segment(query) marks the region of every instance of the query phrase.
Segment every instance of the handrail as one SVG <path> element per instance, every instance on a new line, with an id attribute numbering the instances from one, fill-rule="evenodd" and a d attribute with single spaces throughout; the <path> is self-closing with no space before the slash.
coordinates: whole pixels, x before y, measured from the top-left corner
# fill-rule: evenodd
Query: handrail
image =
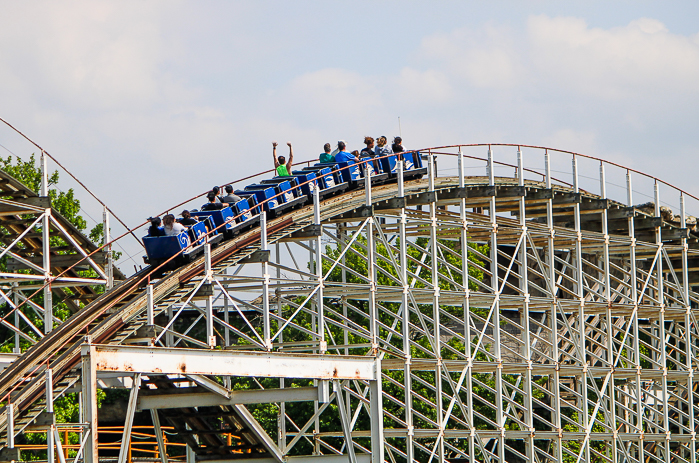
<path id="1" fill-rule="evenodd" d="M 448 145 L 424 149 L 418 151 L 429 151 L 454 148 L 471 147 L 481 147 L 500 146 L 528 148 L 543 150 L 558 153 L 568 154 L 593 160 L 631 172 L 635 173 L 653 180 L 656 182 L 661 183 L 687 196 L 699 201 L 699 197 L 692 194 L 672 184 L 652 175 L 643 172 L 614 162 L 605 160 L 601 158 L 575 152 L 542 146 L 521 144 L 503 143 L 478 143 L 474 144 L 470 144 Z M 448 155 L 456 155 L 458 154 L 442 153 Z"/>

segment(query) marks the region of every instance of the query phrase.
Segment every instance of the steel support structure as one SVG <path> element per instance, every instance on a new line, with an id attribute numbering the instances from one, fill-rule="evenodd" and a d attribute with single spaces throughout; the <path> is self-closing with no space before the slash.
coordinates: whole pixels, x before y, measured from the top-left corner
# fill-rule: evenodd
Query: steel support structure
<path id="1" fill-rule="evenodd" d="M 692 375 L 699 364 L 696 310 L 699 298 L 692 285 L 699 284 L 699 238 L 684 215 L 689 194 L 596 160 L 589 175 L 589 158 L 541 150 L 495 146 L 463 147 L 425 151 L 426 179 L 411 179 L 403 161 L 397 161 L 393 184 L 367 179 L 361 188 L 322 202 L 316 188 L 314 204 L 293 213 L 295 219 L 284 229 L 282 217 L 263 219 L 254 240 L 245 235 L 229 258 L 217 257 L 218 248 L 207 248 L 197 270 L 195 265 L 143 287 L 142 304 L 122 317 L 135 333 L 141 324 L 151 326 L 154 336 L 146 340 L 133 334 L 82 346 L 82 390 L 86 431 L 85 461 L 96 462 L 96 379 L 99 371 L 141 377 L 148 387 L 131 396 L 129 411 L 150 410 L 158 427 L 172 409 L 181 409 L 184 417 L 208 413 L 252 438 L 248 447 L 263 461 L 307 461 L 438 462 L 462 461 L 505 462 L 696 462 L 696 418 L 699 393 Z M 205 429 L 194 419 L 182 426 L 181 435 L 189 444 L 188 460 L 233 461 L 243 446 L 218 442 L 222 429 Z M 247 408 L 252 404 L 273 407 L 277 425 L 261 425 Z M 641 183 L 654 204 L 634 206 L 632 181 Z M 679 203 L 679 218 L 671 217 L 659 202 L 667 190 Z M 440 172 L 454 160 L 456 176 L 436 177 L 435 157 L 440 155 Z M 515 167 L 514 178 L 497 174 Z M 306 402 L 307 407 L 290 406 L 291 402 Z"/>

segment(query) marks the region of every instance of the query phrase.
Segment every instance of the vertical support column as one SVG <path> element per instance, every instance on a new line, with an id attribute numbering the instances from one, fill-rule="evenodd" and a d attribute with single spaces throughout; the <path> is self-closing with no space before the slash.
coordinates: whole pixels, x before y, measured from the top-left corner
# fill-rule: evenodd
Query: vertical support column
<path id="1" fill-rule="evenodd" d="M 345 222 L 337 224 L 338 230 L 338 236 L 340 244 L 339 252 L 343 253 L 344 252 L 346 245 L 345 241 L 347 237 L 346 228 L 346 224 Z M 347 328 L 347 322 L 343 321 L 344 328 L 343 331 L 343 343 L 345 347 L 344 351 L 345 355 L 349 355 L 349 332 Z M 346 258 L 344 254 L 343 254 L 341 260 L 342 267 L 341 272 L 341 280 L 343 284 L 347 283 Z M 347 321 L 348 315 L 348 307 L 346 297 L 341 297 L 343 317 Z"/>
<path id="2" fill-rule="evenodd" d="M 136 373 L 133 378 L 132 388 L 130 394 L 126 415 L 119 455 L 118 459 L 118 463 L 126 463 L 130 452 L 131 432 L 133 424 L 133 419 L 135 414 L 139 390 L 141 382 L 141 373 Z"/>
<path id="3" fill-rule="evenodd" d="M 277 281 L 275 287 L 275 294 L 277 302 L 277 314 L 280 320 L 282 320 L 283 312 L 282 307 L 280 281 L 281 281 L 281 271 L 280 267 L 281 263 L 281 247 L 279 241 L 275 245 L 275 260 L 277 265 L 276 272 Z M 279 403 L 278 428 L 278 445 L 282 452 L 282 453 L 286 453 L 286 443 L 287 439 L 286 424 L 286 402 L 283 401 Z M 280 389 L 285 389 L 285 379 L 280 377 L 279 384 Z M 280 332 L 278 338 L 280 343 L 284 342 L 283 332 Z"/>
<path id="4" fill-rule="evenodd" d="M 192 448 L 188 445 L 186 447 L 186 463 L 197 463 L 196 458 L 196 454 Z M 192 429 L 186 423 L 185 427 L 188 431 Z M 194 437 L 198 444 L 198 439 L 195 435 Z M 264 214 L 264 211 L 261 213 Z"/>
<path id="5" fill-rule="evenodd" d="M 319 352 L 324 354 L 327 350 L 327 343 L 325 339 L 324 303 L 323 294 L 324 284 L 322 258 L 322 227 L 320 215 L 320 206 L 319 189 L 314 188 L 314 224 L 320 228 L 319 234 L 315 240 L 315 268 L 318 285 L 317 298 L 317 315 L 318 321 L 317 332 L 319 343 Z"/>
<path id="6" fill-rule="evenodd" d="M 150 412 L 154 428 L 154 432 L 158 445 L 160 459 L 162 463 L 168 463 L 168 459 L 167 452 L 160 423 L 159 417 L 157 409 L 151 409 Z"/>
<path id="7" fill-rule="evenodd" d="M 214 348 L 216 345 L 216 340 L 213 322 L 213 296 L 209 295 L 206 299 L 206 323 L 207 343 L 210 348 Z M 211 250 L 211 246 L 207 238 L 207 241 L 204 246 L 205 260 L 205 274 L 206 284 L 211 285 L 212 283 L 212 273 Z"/>
<path id="8" fill-rule="evenodd" d="M 46 402 L 46 412 L 52 415 L 54 411 L 53 400 L 53 389 L 52 370 L 47 367 L 45 374 Z M 52 416 L 52 421 L 47 430 L 46 436 L 47 440 L 47 463 L 54 463 L 55 459 L 55 445 L 54 441 L 55 433 L 55 421 Z"/>
<path id="9" fill-rule="evenodd" d="M 636 262 L 636 243 L 633 213 L 628 219 L 628 226 L 630 242 L 629 255 L 631 296 L 634 308 L 632 318 L 629 322 L 633 324 L 633 346 L 635 367 L 637 372 L 636 377 L 636 432 L 640 434 L 641 438 L 638 443 L 638 454 L 642 456 L 644 443 L 643 436 L 644 429 L 643 424 L 643 412 L 644 404 L 642 400 L 637 399 L 642 397 L 641 376 L 641 369 L 642 371 L 640 348 L 638 316 L 638 292 Z M 628 170 L 626 175 L 627 187 L 627 201 L 629 207 L 633 207 L 633 194 L 631 173 Z"/>
<path id="10" fill-rule="evenodd" d="M 685 365 L 687 373 L 687 399 L 689 412 L 688 415 L 688 427 L 691 431 L 691 438 L 689 442 L 690 459 L 690 463 L 696 463 L 696 444 L 695 417 L 693 412 L 694 408 L 693 375 L 694 370 L 693 365 L 693 359 L 695 354 L 692 348 L 694 341 L 692 338 L 691 321 L 691 305 L 689 297 L 688 254 L 688 244 L 686 238 L 682 238 L 681 242 L 682 246 L 682 271 L 683 301 L 685 305 L 685 358 L 686 356 Z M 684 193 L 680 193 L 680 202 L 681 228 L 686 229 L 685 201 Z"/>
<path id="11" fill-rule="evenodd" d="M 368 221 L 366 226 L 367 240 L 367 264 L 368 276 L 370 287 L 369 310 L 369 318 L 372 354 L 378 355 L 378 342 L 379 336 L 377 319 L 378 315 L 376 307 L 376 288 L 375 263 L 374 223 L 373 222 L 372 196 L 371 187 L 371 176 L 365 177 L 365 206 L 369 209 L 372 216 Z"/>
<path id="12" fill-rule="evenodd" d="M 314 188 L 314 224 L 320 228 L 320 232 L 314 241 L 315 255 L 311 251 L 311 257 L 315 262 L 315 270 L 318 287 L 316 303 L 317 319 L 316 330 L 319 346 L 318 352 L 322 354 L 327 353 L 327 343 L 325 339 L 324 300 L 324 293 L 323 295 L 324 284 L 322 260 L 322 229 L 320 213 L 320 203 L 319 188 Z M 320 431 L 320 423 L 318 418 L 316 418 L 315 425 L 315 434 L 314 438 L 316 455 L 320 453 L 320 441 L 317 436 Z M 314 384 L 323 390 L 328 390 L 329 386 L 328 381 L 320 381 L 314 380 Z M 319 401 L 315 399 L 314 404 L 316 413 L 319 406 Z"/>
<path id="13" fill-rule="evenodd" d="M 271 336 L 270 313 L 269 300 L 269 283 L 270 279 L 269 270 L 269 265 L 266 259 L 261 264 L 263 284 L 262 300 L 263 306 L 263 339 L 265 347 L 269 352 L 272 349 Z M 262 213 L 260 216 L 260 245 L 262 251 L 268 251 L 267 222 L 266 214 Z"/>
<path id="14" fill-rule="evenodd" d="M 335 393 L 340 414 L 343 431 L 347 448 L 348 459 L 350 463 L 357 463 L 351 432 L 351 422 L 343 397 L 341 382 L 338 380 L 333 380 L 333 389 Z"/>
<path id="15" fill-rule="evenodd" d="M 563 461 L 561 405 L 560 388 L 560 365 L 559 342 L 557 323 L 557 289 L 555 267 L 555 233 L 553 217 L 552 197 L 547 200 L 546 206 L 547 216 L 547 224 L 549 233 L 547 249 L 547 259 L 549 287 L 551 294 L 551 308 L 550 312 L 551 326 L 551 340 L 552 350 L 551 355 L 556 367 L 553 376 L 553 381 L 549 378 L 549 383 L 552 390 L 553 388 L 553 398 L 554 404 L 553 423 L 556 428 L 557 435 L 556 440 L 556 453 L 557 461 Z M 551 175 L 550 156 L 547 150 L 545 152 L 545 174 L 546 188 L 550 191 L 552 187 L 551 180 Z"/>
<path id="16" fill-rule="evenodd" d="M 578 349 L 581 354 L 580 362 L 583 367 L 583 372 L 580 380 L 582 399 L 581 411 L 582 417 L 582 424 L 587 437 L 584 442 L 585 461 L 590 461 L 590 437 L 588 403 L 587 368 L 586 327 L 585 302 L 584 285 L 582 264 L 583 260 L 582 253 L 582 239 L 580 213 L 580 204 L 575 201 L 574 208 L 574 212 L 576 239 L 575 244 L 576 294 L 578 301 L 578 337 L 579 344 Z M 577 162 L 577 157 L 573 153 L 572 162 L 573 184 L 575 194 L 579 193 L 579 186 Z"/>
<path id="17" fill-rule="evenodd" d="M 228 326 L 230 323 L 230 303 L 228 297 L 223 296 L 224 310 L 224 321 Z M 224 329 L 224 346 L 226 347 L 230 346 L 230 329 L 226 326 Z M 227 283 L 224 287 L 224 291 L 227 293 L 228 288 Z M 229 272 L 229 268 L 227 268 L 226 273 L 228 276 Z M 227 386 L 230 387 L 230 384 Z"/>
<path id="18" fill-rule="evenodd" d="M 406 444 L 406 459 L 408 463 L 414 462 L 414 434 L 412 400 L 411 356 L 410 335 L 410 312 L 408 298 L 410 288 L 408 284 L 407 271 L 407 243 L 406 228 L 407 218 L 405 204 L 401 207 L 399 219 L 399 242 L 400 282 L 403 287 L 401 299 L 402 321 L 403 354 L 405 358 L 404 371 L 404 391 L 405 419 L 407 431 Z M 404 160 L 397 161 L 397 176 L 398 198 L 405 198 L 404 187 Z"/>
<path id="19" fill-rule="evenodd" d="M 81 423 L 86 423 L 84 405 L 84 397 L 82 392 L 82 388 L 77 394 L 78 398 L 78 421 Z M 88 431 L 84 427 L 80 427 L 79 436 L 80 442 L 82 442 L 84 437 L 85 432 Z"/>
<path id="20" fill-rule="evenodd" d="M 607 305 L 606 312 L 607 332 L 606 336 L 607 340 L 607 359 L 610 370 L 610 379 L 608 385 L 608 396 L 610 423 L 610 427 L 613 431 L 612 440 L 612 462 L 618 462 L 618 440 L 616 410 L 616 391 L 614 375 L 614 325 L 612 316 L 612 312 L 610 280 L 610 255 L 609 248 L 610 240 L 608 230 L 608 211 L 606 207 L 601 212 L 602 231 L 604 242 L 603 268 L 604 298 Z M 604 163 L 600 160 L 600 194 L 602 199 L 606 200 L 606 176 Z"/>
<path id="21" fill-rule="evenodd" d="M 657 262 L 655 267 L 656 271 L 657 287 L 657 299 L 660 306 L 659 321 L 659 339 L 660 361 L 662 368 L 662 396 L 663 418 L 663 429 L 666 436 L 664 444 L 664 458 L 666 463 L 670 463 L 671 459 L 670 441 L 671 435 L 669 417 L 668 385 L 667 374 L 667 358 L 665 316 L 665 312 L 666 306 L 664 296 L 663 255 L 662 230 L 662 223 L 656 229 L 656 243 L 659 252 Z M 654 184 L 655 216 L 660 217 L 660 210 L 659 187 L 657 179 Z"/>
<path id="22" fill-rule="evenodd" d="M 147 326 L 154 326 L 154 302 L 153 287 L 152 283 L 149 283 L 146 288 L 147 302 Z"/>
<path id="23" fill-rule="evenodd" d="M 521 313 L 521 324 L 523 328 L 523 336 L 524 354 L 527 364 L 527 370 L 525 374 L 524 397 L 525 418 L 529 433 L 526 443 L 526 455 L 530 462 L 534 462 L 534 440 L 535 430 L 533 420 L 532 381 L 532 371 L 533 367 L 531 347 L 530 324 L 530 310 L 529 306 L 530 300 L 528 281 L 527 238 L 528 230 L 526 220 L 526 208 L 524 190 L 524 166 L 522 149 L 518 146 L 517 157 L 518 184 L 522 190 L 522 194 L 519 199 L 519 212 L 521 232 L 521 244 L 519 254 L 520 291 L 523 297 L 523 304 Z"/>
<path id="24" fill-rule="evenodd" d="M 50 228 L 51 208 L 46 208 L 43 214 L 42 223 L 42 246 L 44 275 L 46 284 L 43 290 L 44 302 L 44 333 L 47 334 L 51 332 L 53 328 L 52 294 L 50 280 L 51 276 L 50 255 Z M 40 195 L 44 197 L 48 197 L 48 178 L 47 157 L 42 149 L 41 158 L 41 178 Z"/>
<path id="25" fill-rule="evenodd" d="M 6 407 L 7 421 L 7 447 L 10 449 L 14 449 L 15 446 L 14 441 L 15 436 L 14 427 L 14 404 L 9 402 Z"/>
<path id="26" fill-rule="evenodd" d="M 503 402 L 502 368 L 501 335 L 499 301 L 498 253 L 497 237 L 498 227 L 496 216 L 496 202 L 494 194 L 490 199 L 489 209 L 491 232 L 490 254 L 491 264 L 490 268 L 491 272 L 491 285 L 494 296 L 493 303 L 493 352 L 497 364 L 495 372 L 495 390 L 496 422 L 500 435 L 497 439 L 498 445 L 498 461 L 501 463 L 505 462 L 505 420 Z M 493 151 L 489 145 L 488 152 L 488 166 L 489 186 L 494 187 L 494 172 Z"/>
<path id="27" fill-rule="evenodd" d="M 463 312 L 465 356 L 468 363 L 468 367 L 466 371 L 466 391 L 473 391 L 472 373 L 473 359 L 471 340 L 470 290 L 469 285 L 468 236 L 468 224 L 466 212 L 466 200 L 463 196 L 459 202 L 461 226 L 460 234 L 461 242 L 462 276 L 462 283 L 464 294 L 464 298 L 462 304 Z M 469 457 L 471 461 L 476 461 L 475 440 L 476 427 L 475 427 L 473 411 L 473 394 L 467 394 L 467 417 L 469 429 L 468 445 Z M 465 162 L 463 153 L 460 146 L 458 154 L 458 164 L 459 188 L 465 188 Z"/>
<path id="28" fill-rule="evenodd" d="M 84 463 L 98 463 L 98 417 L 97 413 L 96 364 L 94 355 L 95 349 L 92 345 L 90 336 L 85 336 L 84 343 L 81 347 L 82 369 L 82 392 L 85 424 L 86 423 L 89 434 L 84 450 Z"/>
<path id="29" fill-rule="evenodd" d="M 14 325 L 16 329 L 14 333 L 14 346 L 13 353 L 21 353 L 20 337 L 19 332 L 20 317 L 19 312 L 19 297 L 17 293 L 18 289 L 18 285 L 15 281 L 12 284 L 12 291 L 14 304 L 17 309 L 14 312 Z"/>
<path id="30" fill-rule="evenodd" d="M 174 336 L 170 330 L 168 330 L 165 335 L 166 345 L 168 347 L 173 347 L 174 345 Z M 172 306 L 173 305 L 169 305 L 167 309 L 168 323 L 171 321 L 174 315 L 174 310 Z M 173 327 L 171 329 L 175 327 L 173 325 Z"/>
<path id="31" fill-rule="evenodd" d="M 437 228 L 437 206 L 436 197 L 430 205 L 430 252 L 433 296 L 433 333 L 435 350 L 434 354 L 436 359 L 435 373 L 436 403 L 436 423 L 439 429 L 438 444 L 438 449 L 437 453 L 440 463 L 444 462 L 444 419 L 442 393 L 442 372 L 440 310 L 440 297 L 439 278 Z M 428 153 L 428 187 L 430 192 L 435 192 L 434 183 L 435 172 L 433 153 Z"/>
<path id="32" fill-rule="evenodd" d="M 371 445 L 371 463 L 384 463 L 384 443 L 383 420 L 382 395 L 382 386 L 381 361 L 379 357 L 375 358 L 375 366 L 376 380 L 369 381 L 370 395 L 370 415 Z"/>
<path id="33" fill-rule="evenodd" d="M 343 318 L 343 324 L 345 327 L 343 330 L 343 342 L 345 346 L 344 351 L 345 355 L 349 355 L 349 332 L 347 320 L 348 320 L 348 306 L 347 299 L 344 295 L 341 299 Z M 347 225 L 346 221 L 341 223 L 337 224 L 341 246 L 339 250 L 342 253 L 345 249 L 347 245 L 345 241 L 347 238 L 347 234 L 346 229 Z M 341 273 L 341 277 L 343 285 L 347 282 L 347 272 L 345 267 L 346 263 L 346 256 L 343 254 L 341 261 L 342 266 Z M 349 390 L 346 392 L 345 405 L 346 403 L 348 413 L 351 413 L 351 394 Z"/>
<path id="34" fill-rule="evenodd" d="M 103 208 L 103 243 L 104 247 L 103 249 L 106 254 L 106 265 L 105 272 L 107 276 L 107 284 L 106 286 L 107 290 L 112 289 L 114 279 L 112 251 L 110 226 L 109 211 L 105 205 Z"/>
<path id="35" fill-rule="evenodd" d="M 314 413 L 315 417 L 314 422 L 313 447 L 313 455 L 320 455 L 320 442 L 318 437 L 320 430 L 320 420 L 318 415 L 319 405 L 319 401 L 316 397 L 314 401 Z M 314 273 L 315 271 L 315 240 L 311 238 L 309 241 L 309 258 L 308 262 L 313 264 L 313 268 L 309 269 Z M 311 316 L 311 328 L 312 332 L 317 333 L 317 316 Z M 319 381 L 314 378 L 313 383 L 314 387 L 319 387 Z M 318 352 L 315 348 L 312 353 L 316 353 Z M 315 303 L 317 312 L 317 299 Z"/>

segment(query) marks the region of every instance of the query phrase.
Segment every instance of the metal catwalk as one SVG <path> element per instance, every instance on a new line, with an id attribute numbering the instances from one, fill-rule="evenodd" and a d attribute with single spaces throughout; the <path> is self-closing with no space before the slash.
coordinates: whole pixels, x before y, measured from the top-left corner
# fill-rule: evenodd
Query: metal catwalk
<path id="1" fill-rule="evenodd" d="M 589 461 L 608 462 L 696 462 L 696 420 L 698 392 L 692 377 L 697 365 L 697 304 L 698 236 L 685 215 L 685 201 L 698 199 L 650 176 L 585 156 L 533 147 L 464 145 L 423 150 L 429 170 L 427 178 L 404 182 L 400 168 L 395 182 L 363 187 L 271 219 L 262 218 L 260 226 L 206 251 L 197 261 L 166 273 L 147 268 L 118 284 L 44 337 L 0 374 L 0 395 L 6 404 L 0 416 L 0 456 L 17 457 L 14 438 L 30 427 L 57 434 L 63 424 L 53 421 L 51 397 L 81 391 L 80 448 L 74 461 L 97 462 L 97 388 L 117 387 L 131 390 L 118 463 L 124 462 L 135 412 L 149 410 L 156 430 L 167 423 L 187 445 L 186 461 L 515 462 Z M 635 207 L 634 194 L 650 196 L 650 203 Z M 677 202 L 679 215 L 670 214 L 663 201 Z M 450 176 L 435 176 L 435 157 Z M 164 463 L 169 459 L 161 441 L 159 459 Z M 273 420 L 261 420 L 265 410 L 274 412 Z"/>

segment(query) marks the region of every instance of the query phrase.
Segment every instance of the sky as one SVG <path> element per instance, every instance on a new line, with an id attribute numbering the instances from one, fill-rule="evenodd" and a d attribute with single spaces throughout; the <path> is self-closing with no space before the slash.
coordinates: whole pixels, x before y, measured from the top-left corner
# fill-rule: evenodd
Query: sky
<path id="1" fill-rule="evenodd" d="M 601 157 L 657 176 L 698 195 L 693 168 L 699 158 L 699 3 L 688 1 L 442 1 L 436 2 L 386 1 L 247 1 L 64 1 L 0 2 L 0 114 L 58 159 L 130 226 L 208 189 L 271 168 L 271 141 L 292 141 L 298 161 L 317 157 L 324 143 L 345 139 L 352 149 L 360 148 L 363 135 L 398 135 L 399 126 L 408 149 L 464 143 L 517 143 L 547 146 Z M 6 127 L 0 127 L 0 155 L 29 156 L 35 149 Z M 79 192 L 87 211 L 88 198 Z"/>

